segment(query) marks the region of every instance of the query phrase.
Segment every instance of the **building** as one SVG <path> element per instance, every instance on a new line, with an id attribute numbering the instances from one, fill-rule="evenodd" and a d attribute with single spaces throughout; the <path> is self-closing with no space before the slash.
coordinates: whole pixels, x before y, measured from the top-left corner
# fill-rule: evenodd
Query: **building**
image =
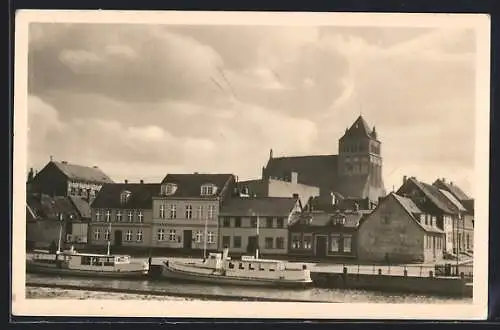
<path id="1" fill-rule="evenodd" d="M 27 186 L 30 192 L 45 194 L 53 196 L 75 196 L 85 198 L 90 202 L 94 199 L 103 184 L 113 182 L 105 173 L 96 166 L 91 167 L 83 166 L 75 164 L 71 164 L 65 161 L 59 162 L 51 160 L 47 165 L 34 176 Z"/>
<path id="2" fill-rule="evenodd" d="M 456 205 L 460 212 L 460 217 L 458 227 L 458 235 L 457 240 L 459 247 L 459 251 L 462 251 L 466 253 L 473 253 L 474 239 L 474 198 L 470 197 L 458 186 L 452 181 L 448 182 L 445 178 L 435 180 L 433 185 L 440 189 L 448 198 Z"/>
<path id="3" fill-rule="evenodd" d="M 330 200 L 332 192 L 337 193 L 347 199 L 363 200 L 367 198 L 372 204 L 377 205 L 379 197 L 386 195 L 382 175 L 382 166 L 381 143 L 378 139 L 375 127 L 371 129 L 361 115 L 338 141 L 339 155 L 293 156 L 295 157 L 273 157 L 272 149 L 266 166 L 262 170 L 262 179 L 275 178 L 287 179 L 294 171 L 298 174 L 298 182 L 306 185 L 319 187 L 321 197 Z"/>
<path id="4" fill-rule="evenodd" d="M 78 197 L 52 196 L 44 194 L 28 194 L 26 205 L 26 240 L 28 248 L 47 248 L 59 245 L 63 248 L 68 245 L 79 245 L 87 243 L 87 232 L 89 217 L 89 205 Z"/>
<path id="5" fill-rule="evenodd" d="M 254 197 L 289 197 L 294 195 L 298 196 L 302 205 L 306 205 L 310 199 L 310 198 L 319 197 L 320 193 L 319 187 L 309 186 L 298 182 L 298 173 L 292 172 L 287 181 L 277 178 L 268 178 L 256 180 L 242 181 L 238 182 L 238 188 L 243 194 Z"/>
<path id="6" fill-rule="evenodd" d="M 362 262 L 372 262 L 377 263 L 381 262 L 394 263 L 417 263 L 433 262 L 443 258 L 444 240 L 444 231 L 437 226 L 437 216 L 423 212 L 411 199 L 391 193 L 381 201 L 375 209 L 360 222 L 358 230 L 358 259 Z"/>
<path id="7" fill-rule="evenodd" d="M 450 200 L 436 187 L 420 181 L 413 177 L 407 178 L 406 175 L 403 179 L 403 183 L 396 193 L 397 195 L 410 198 L 416 205 L 419 209 L 426 213 L 436 217 L 436 224 L 438 228 L 444 231 L 445 239 L 444 249 L 448 255 L 454 253 L 456 242 L 456 232 L 459 214 L 459 212 Z"/>
<path id="8" fill-rule="evenodd" d="M 125 247 L 141 249 L 145 249 L 151 247 L 152 231 L 152 220 L 153 196 L 157 195 L 160 190 L 160 184 L 154 183 L 130 183 L 127 181 L 124 183 L 108 183 L 103 185 L 99 193 L 91 205 L 92 211 L 89 236 L 90 244 L 95 247 L 107 246 L 109 240 L 111 247 Z"/>
<path id="9" fill-rule="evenodd" d="M 366 213 L 358 210 L 353 210 L 326 212 L 319 210 L 305 211 L 294 223 L 289 226 L 289 255 L 294 256 L 311 257 L 321 259 L 325 258 L 346 259 L 356 258 L 357 253 L 356 249 L 357 233 L 357 229 L 359 222 Z"/>
<path id="10" fill-rule="evenodd" d="M 223 206 L 219 215 L 219 250 L 227 246 L 230 250 L 232 254 L 248 254 L 253 255 L 258 246 L 260 255 L 285 255 L 288 251 L 288 226 L 301 210 L 300 200 L 295 197 L 240 197 L 233 198 Z"/>
<path id="11" fill-rule="evenodd" d="M 218 217 L 221 206 L 234 196 L 236 189 L 236 181 L 234 175 L 230 174 L 168 174 L 161 183 L 161 187 L 153 199 L 153 225 L 152 246 L 156 248 L 162 248 L 186 251 L 213 251 L 217 250 Z"/>

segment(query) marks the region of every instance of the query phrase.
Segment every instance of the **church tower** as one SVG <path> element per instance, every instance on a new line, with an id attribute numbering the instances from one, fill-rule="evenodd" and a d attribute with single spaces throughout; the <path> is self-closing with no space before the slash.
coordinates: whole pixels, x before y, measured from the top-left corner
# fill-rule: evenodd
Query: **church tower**
<path id="1" fill-rule="evenodd" d="M 368 198 L 369 202 L 378 203 L 378 198 L 385 195 L 385 190 L 382 175 L 382 167 L 381 144 L 377 137 L 376 127 L 371 128 L 361 115 L 360 115 L 349 129 L 346 129 L 345 133 L 339 140 L 338 168 L 339 192 L 347 198 L 362 199 Z"/>

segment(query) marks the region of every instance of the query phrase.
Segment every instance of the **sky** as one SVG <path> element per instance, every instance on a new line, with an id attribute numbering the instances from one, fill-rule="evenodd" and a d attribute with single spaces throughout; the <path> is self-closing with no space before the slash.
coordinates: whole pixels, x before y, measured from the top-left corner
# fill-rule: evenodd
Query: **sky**
<path id="1" fill-rule="evenodd" d="M 474 196 L 475 90 L 475 38 L 473 30 L 453 28 L 434 29 L 424 28 L 313 26 L 229 26 L 30 23 L 29 35 L 28 80 L 28 166 L 40 170 L 50 159 L 91 166 L 97 165 L 114 180 L 158 182 L 168 173 L 234 173 L 240 180 L 258 178 L 272 148 L 275 157 L 338 153 L 339 138 L 360 114 L 375 128 L 382 143 L 383 171 L 386 190 L 398 189 L 405 174 L 431 184 L 438 177 L 454 182 Z"/>

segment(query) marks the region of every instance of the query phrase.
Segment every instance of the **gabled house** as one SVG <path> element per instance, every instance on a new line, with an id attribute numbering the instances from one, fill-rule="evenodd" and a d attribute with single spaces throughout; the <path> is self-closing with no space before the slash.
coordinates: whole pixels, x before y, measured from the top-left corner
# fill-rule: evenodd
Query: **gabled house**
<path id="1" fill-rule="evenodd" d="M 375 209 L 360 222 L 358 230 L 358 259 L 362 262 L 387 263 L 415 263 L 432 262 L 442 259 L 444 246 L 444 231 L 437 226 L 437 217 L 421 210 L 411 199 L 392 193 L 382 199 Z"/>
<path id="2" fill-rule="evenodd" d="M 29 192 L 49 195 L 54 196 L 73 196 L 85 198 L 89 203 L 93 200 L 103 184 L 114 182 L 105 173 L 96 166 L 90 167 L 75 164 L 71 164 L 65 161 L 59 162 L 51 160 L 43 169 L 39 171 L 29 183 Z"/>
<path id="3" fill-rule="evenodd" d="M 357 234 L 357 228 L 360 220 L 365 216 L 366 212 L 355 210 L 346 210 L 342 211 L 338 210 L 327 212 L 319 210 L 305 211 L 298 217 L 294 223 L 289 226 L 289 253 L 291 256 L 312 257 L 321 259 L 324 258 L 355 258 L 357 254 L 356 248 Z"/>
<path id="4" fill-rule="evenodd" d="M 221 206 L 230 200 L 236 190 L 236 183 L 235 176 L 231 174 L 208 174 L 194 173 L 192 174 L 167 174 L 163 180 L 153 200 L 153 230 L 151 242 L 152 246 L 156 248 L 174 249 L 187 252 L 195 250 L 201 251 L 205 249 L 209 251 L 217 251 L 218 218 Z"/>
<path id="5" fill-rule="evenodd" d="M 448 253 L 454 253 L 456 245 L 456 234 L 459 212 L 455 205 L 436 187 L 420 181 L 413 177 L 408 178 L 404 176 L 403 180 L 403 184 L 395 194 L 411 199 L 421 211 L 434 217 L 436 217 L 436 224 L 438 228 L 444 231 L 445 235 L 445 239 L 444 250 Z"/>
<path id="6" fill-rule="evenodd" d="M 160 190 L 160 184 L 154 183 L 129 183 L 128 181 L 125 183 L 112 183 L 104 184 L 95 200 L 91 205 L 91 222 L 89 234 L 89 240 L 93 246 L 105 246 L 110 240 L 110 246 L 115 247 L 148 248 L 151 246 L 152 228 L 153 196 L 157 195 Z"/>
<path id="7" fill-rule="evenodd" d="M 296 197 L 238 197 L 233 198 L 223 205 L 219 214 L 219 250 L 228 247 L 233 254 L 249 254 L 253 256 L 258 246 L 261 255 L 285 255 L 288 251 L 288 226 L 301 210 L 301 205 L 300 200 Z"/>

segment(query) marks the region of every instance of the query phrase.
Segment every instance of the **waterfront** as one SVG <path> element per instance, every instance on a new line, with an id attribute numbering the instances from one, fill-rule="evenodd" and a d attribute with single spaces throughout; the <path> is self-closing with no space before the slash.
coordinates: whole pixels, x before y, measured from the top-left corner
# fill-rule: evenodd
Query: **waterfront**
<path id="1" fill-rule="evenodd" d="M 190 283 L 176 284 L 165 281 L 135 281 L 110 279 L 66 278 L 27 274 L 26 281 L 30 283 L 78 285 L 88 287 L 102 288 L 147 290 L 170 293 L 174 296 L 182 295 L 199 294 L 226 296 L 244 296 L 250 298 L 267 298 L 291 300 L 333 302 L 342 303 L 412 303 L 451 304 L 472 304 L 472 298 L 459 298 L 423 295 L 390 293 L 361 290 L 327 289 L 319 288 L 312 288 L 303 290 L 258 288 L 209 285 Z M 111 299 L 124 299 L 130 295 L 120 294 L 112 294 L 94 293 L 90 294 L 80 293 L 79 297 L 87 298 L 76 298 L 71 295 L 63 295 L 59 289 L 32 288 L 27 288 L 27 298 L 49 298 L 100 299 L 105 294 Z M 148 296 L 147 300 L 169 300 L 169 294 L 155 296 Z M 143 299 L 138 295 L 136 299 Z"/>

